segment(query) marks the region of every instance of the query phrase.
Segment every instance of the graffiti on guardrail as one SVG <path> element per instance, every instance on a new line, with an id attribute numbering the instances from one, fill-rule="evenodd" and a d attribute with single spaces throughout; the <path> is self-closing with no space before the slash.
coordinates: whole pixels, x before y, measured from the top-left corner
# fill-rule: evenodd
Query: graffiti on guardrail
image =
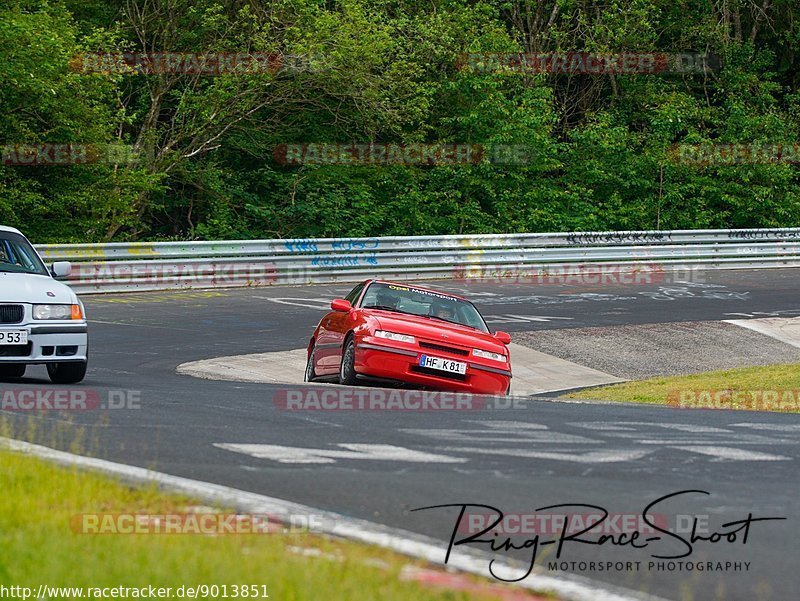
<path id="1" fill-rule="evenodd" d="M 129 245 L 122 245 L 118 248 L 111 249 L 104 245 L 98 245 L 94 247 L 87 245 L 76 246 L 64 245 L 43 246 L 38 247 L 44 259 L 53 260 L 62 260 L 83 261 L 95 259 L 100 260 L 112 257 L 155 257 L 160 254 L 156 243 L 138 243 Z"/>
<path id="2" fill-rule="evenodd" d="M 291 252 L 314 252 L 318 251 L 318 246 L 316 241 L 312 239 L 297 239 L 293 240 L 288 240 L 284 242 L 284 247 Z"/>
<path id="3" fill-rule="evenodd" d="M 400 261 L 404 264 L 427 264 L 429 261 L 428 257 L 417 254 L 406 256 L 401 257 Z M 443 262 L 447 262 L 453 258 L 448 257 L 442 260 Z"/>
<path id="4" fill-rule="evenodd" d="M 332 250 L 339 251 L 368 250 L 377 249 L 380 243 L 379 239 L 375 238 L 368 239 L 349 238 L 345 239 L 340 239 L 332 242 Z"/>
<path id="5" fill-rule="evenodd" d="M 619 242 L 620 243 L 627 243 L 666 242 L 671 241 L 672 237 L 671 232 L 650 231 L 652 232 L 600 232 L 572 233 L 567 235 L 566 240 L 568 244 L 580 244 L 609 243 Z"/>
<path id="6" fill-rule="evenodd" d="M 376 253 L 372 253 L 365 256 L 319 256 L 312 258 L 311 265 L 315 267 L 355 267 L 367 265 L 373 266 L 379 264 Z"/>
<path id="7" fill-rule="evenodd" d="M 414 238 L 398 241 L 396 245 L 400 249 L 408 248 L 411 249 L 415 249 L 438 248 L 444 245 L 442 239 L 433 237 L 431 238 Z"/>
<path id="8" fill-rule="evenodd" d="M 774 239 L 789 240 L 800 240 L 800 231 L 772 229 L 745 229 L 743 230 L 732 230 L 728 232 L 728 238 L 738 240 L 770 240 Z"/>
<path id="9" fill-rule="evenodd" d="M 584 285 L 673 284 L 699 281 L 707 269 L 800 266 L 800 228 L 788 229 L 744 229 L 738 230 L 585 232 L 541 234 L 385 237 L 198 242 L 171 242 L 115 244 L 46 245 L 37 247 L 46 261 L 71 260 L 76 262 L 68 283 L 79 293 L 253 286 L 358 281 L 370 276 L 398 279 L 452 278 L 479 283 L 488 279 L 503 283 Z M 740 300 L 738 295 L 708 292 L 705 297 L 721 300 Z M 656 301 L 675 296 L 658 291 Z"/>

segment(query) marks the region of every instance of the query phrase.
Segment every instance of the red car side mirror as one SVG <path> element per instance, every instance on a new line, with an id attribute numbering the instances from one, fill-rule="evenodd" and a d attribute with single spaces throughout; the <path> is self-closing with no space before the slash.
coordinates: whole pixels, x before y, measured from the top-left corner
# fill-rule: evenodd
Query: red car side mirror
<path id="1" fill-rule="evenodd" d="M 350 302 L 344 299 L 336 299 L 331 302 L 331 309 L 338 312 L 349 312 L 352 310 L 352 306 Z"/>
<path id="2" fill-rule="evenodd" d="M 498 331 L 493 335 L 497 340 L 506 345 L 508 345 L 511 341 L 511 336 L 507 333 L 502 331 Z"/>

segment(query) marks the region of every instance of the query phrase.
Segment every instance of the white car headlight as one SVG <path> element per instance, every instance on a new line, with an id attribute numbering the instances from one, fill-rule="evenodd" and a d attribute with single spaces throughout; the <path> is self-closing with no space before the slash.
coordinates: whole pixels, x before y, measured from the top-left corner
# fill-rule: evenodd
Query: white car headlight
<path id="1" fill-rule="evenodd" d="M 415 337 L 413 336 L 398 333 L 387 331 L 378 330 L 375 332 L 375 336 L 381 338 L 401 342 L 412 344 L 416 342 Z"/>
<path id="2" fill-rule="evenodd" d="M 78 320 L 83 319 L 83 311 L 81 305 L 43 304 L 33 305 L 33 318 L 36 320 Z"/>
<path id="3" fill-rule="evenodd" d="M 496 361 L 506 363 L 507 359 L 506 355 L 485 351 L 478 349 L 473 349 L 473 356 L 479 357 Z"/>

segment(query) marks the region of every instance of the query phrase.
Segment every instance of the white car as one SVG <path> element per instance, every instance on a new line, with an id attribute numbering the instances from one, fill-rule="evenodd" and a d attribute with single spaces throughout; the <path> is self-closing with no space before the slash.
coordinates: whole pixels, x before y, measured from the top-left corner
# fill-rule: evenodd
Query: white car
<path id="1" fill-rule="evenodd" d="M 55 262 L 49 269 L 27 239 L 17 229 L 0 226 L 0 380 L 24 377 L 27 365 L 44 364 L 53 383 L 68 384 L 84 380 L 88 363 L 88 331 L 83 304 L 71 288 L 59 282 L 54 278 L 67 276 L 71 268 L 69 262 Z"/>

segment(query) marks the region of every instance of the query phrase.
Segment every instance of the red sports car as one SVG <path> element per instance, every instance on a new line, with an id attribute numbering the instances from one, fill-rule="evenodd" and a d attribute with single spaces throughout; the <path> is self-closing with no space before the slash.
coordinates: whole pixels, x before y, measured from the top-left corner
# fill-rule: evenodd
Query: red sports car
<path id="1" fill-rule="evenodd" d="M 480 313 L 472 303 L 460 297 L 416 286 L 375 280 L 369 280 L 359 284 L 343 299 L 334 300 L 331 304 L 332 311 L 323 317 L 309 342 L 305 380 L 336 376 L 341 384 L 353 385 L 360 378 L 409 384 L 419 388 L 487 394 L 508 394 L 512 375 L 509 350 L 510 335 L 504 332 L 491 333 Z"/>

